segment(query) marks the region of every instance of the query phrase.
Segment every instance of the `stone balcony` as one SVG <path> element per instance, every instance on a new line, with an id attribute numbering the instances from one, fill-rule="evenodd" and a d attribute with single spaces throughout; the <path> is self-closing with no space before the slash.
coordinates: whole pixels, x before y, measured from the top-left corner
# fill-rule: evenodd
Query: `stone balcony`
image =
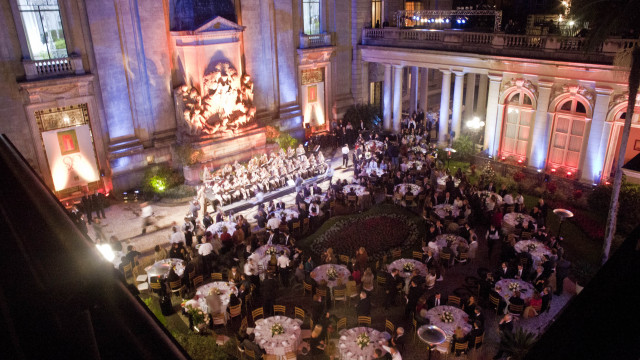
<path id="1" fill-rule="evenodd" d="M 79 75 L 86 74 L 82 62 L 82 58 L 78 56 L 69 57 L 46 60 L 22 60 L 27 81 L 34 80 L 73 75 Z"/>
<path id="2" fill-rule="evenodd" d="M 610 39 L 596 49 L 586 53 L 583 49 L 585 38 L 553 36 L 516 35 L 500 33 L 492 33 L 470 32 L 458 30 L 435 30 L 388 28 L 380 29 L 364 28 L 362 32 L 362 44 L 366 45 L 446 51 L 513 57 L 581 62 L 611 65 L 616 52 L 633 47 L 639 40 L 631 39 Z"/>
<path id="3" fill-rule="evenodd" d="M 331 33 L 322 33 L 320 34 L 310 35 L 304 34 L 300 34 L 300 49 L 316 48 L 321 47 L 327 47 L 332 46 L 332 37 Z"/>

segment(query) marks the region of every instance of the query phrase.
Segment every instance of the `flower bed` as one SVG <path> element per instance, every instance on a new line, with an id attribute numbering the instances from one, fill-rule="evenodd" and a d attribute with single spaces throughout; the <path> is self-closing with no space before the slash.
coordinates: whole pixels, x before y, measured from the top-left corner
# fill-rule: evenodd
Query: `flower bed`
<path id="1" fill-rule="evenodd" d="M 311 245 L 313 252 L 320 256 L 328 247 L 333 248 L 334 253 L 352 255 L 362 246 L 366 247 L 370 259 L 376 260 L 381 258 L 390 250 L 396 248 L 407 249 L 418 239 L 418 227 L 400 215 L 392 214 L 383 215 L 370 215 L 362 217 L 345 219 L 337 222 L 323 234 L 318 237 Z"/>

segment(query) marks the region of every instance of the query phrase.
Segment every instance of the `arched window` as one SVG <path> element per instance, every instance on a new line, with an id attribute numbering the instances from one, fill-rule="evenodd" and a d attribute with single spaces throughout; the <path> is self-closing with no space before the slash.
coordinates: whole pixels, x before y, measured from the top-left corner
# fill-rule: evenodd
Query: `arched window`
<path id="1" fill-rule="evenodd" d="M 587 126 L 586 118 L 587 114 L 586 105 L 576 98 L 571 98 L 557 105 L 557 112 L 552 134 L 548 161 L 552 168 L 564 167 L 576 171 L 579 165 L 582 147 Z"/>
<path id="2" fill-rule="evenodd" d="M 505 101 L 506 105 L 504 114 L 501 152 L 502 156 L 514 156 L 520 158 L 525 158 L 527 154 L 527 150 L 530 133 L 530 129 L 534 112 L 532 99 L 524 90 L 518 90 L 511 94 Z"/>
<path id="3" fill-rule="evenodd" d="M 30 54 L 31 60 L 41 60 L 67 57 L 67 51 L 60 12 L 57 0 L 18 0 L 17 2 L 20 15 Z"/>
<path id="4" fill-rule="evenodd" d="M 307 35 L 316 35 L 320 33 L 320 0 L 303 0 L 303 21 L 304 33 Z"/>

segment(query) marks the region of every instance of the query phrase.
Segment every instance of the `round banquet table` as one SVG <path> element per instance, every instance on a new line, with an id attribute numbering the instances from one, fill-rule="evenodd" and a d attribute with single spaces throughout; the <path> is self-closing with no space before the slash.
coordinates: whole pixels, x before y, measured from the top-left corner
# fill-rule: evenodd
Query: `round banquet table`
<path id="1" fill-rule="evenodd" d="M 408 272 L 404 271 L 404 264 L 408 263 L 412 263 L 414 265 L 414 269 L 417 269 L 420 273 L 420 275 L 425 276 L 427 275 L 427 269 L 426 265 L 419 261 L 411 259 L 402 258 L 394 261 L 388 265 L 388 270 L 390 273 L 393 269 L 397 269 L 399 271 L 399 275 L 403 278 L 410 279 L 412 276 L 412 272 Z"/>
<path id="2" fill-rule="evenodd" d="M 446 186 L 446 182 L 448 178 L 448 176 L 446 175 L 444 176 L 439 177 L 437 181 L 438 185 L 442 186 Z M 460 179 L 453 177 L 453 179 L 455 187 L 458 187 L 460 183 Z"/>
<path id="3" fill-rule="evenodd" d="M 384 150 L 384 144 L 382 141 L 376 140 L 370 140 L 365 142 L 365 150 L 371 152 L 371 151 L 378 152 L 383 152 Z"/>
<path id="4" fill-rule="evenodd" d="M 367 167 L 361 170 L 367 174 L 367 176 L 373 176 L 382 177 L 385 173 L 385 171 L 379 168 L 371 168 Z"/>
<path id="5" fill-rule="evenodd" d="M 305 197 L 304 201 L 308 204 L 310 204 L 312 200 L 315 201 L 322 203 L 326 201 L 326 194 L 321 194 L 323 195 L 312 195 Z"/>
<path id="6" fill-rule="evenodd" d="M 333 288 L 337 286 L 337 280 L 340 279 L 342 284 L 346 284 L 351 274 L 347 267 L 343 265 L 329 264 L 325 264 L 317 267 L 313 270 L 313 279 L 318 283 L 326 280 L 328 288 Z M 338 278 L 334 280 L 329 280 L 327 276 L 327 271 L 330 267 L 334 267 L 337 270 Z"/>
<path id="7" fill-rule="evenodd" d="M 175 271 L 178 276 L 181 277 L 184 275 L 185 265 L 184 267 L 184 262 L 182 259 L 172 258 L 160 260 L 151 265 L 144 269 L 148 276 L 148 281 L 150 281 L 151 277 L 157 277 L 166 278 L 168 275 L 172 267 L 175 267 Z"/>
<path id="8" fill-rule="evenodd" d="M 453 205 L 449 204 L 442 204 L 434 206 L 433 210 L 436 215 L 442 219 L 444 219 L 447 215 L 449 210 L 450 211 L 451 211 L 454 218 L 457 218 L 459 214 L 460 210 L 459 208 Z"/>
<path id="9" fill-rule="evenodd" d="M 222 235 L 222 227 L 225 226 L 227 227 L 227 232 L 231 235 L 233 235 L 235 231 L 236 227 L 236 223 L 234 222 L 219 222 L 209 226 L 206 231 L 210 231 L 213 234 L 218 234 L 218 236 Z"/>
<path id="10" fill-rule="evenodd" d="M 409 149 L 415 153 L 420 153 L 425 154 L 427 153 L 427 149 L 423 147 L 419 146 L 415 146 Z"/>
<path id="11" fill-rule="evenodd" d="M 273 213 L 276 217 L 281 219 L 283 213 L 286 217 L 287 222 L 294 219 L 298 219 L 299 215 L 298 211 L 293 209 L 278 209 L 273 212 Z"/>
<path id="12" fill-rule="evenodd" d="M 536 227 L 536 223 L 534 218 L 530 216 L 525 214 L 517 213 L 514 212 L 504 215 L 502 223 L 502 228 L 504 233 L 507 234 L 513 233 L 515 231 L 515 227 L 518 223 L 522 221 L 522 222 L 527 221 L 530 225 L 534 225 L 534 230 Z"/>
<path id="13" fill-rule="evenodd" d="M 535 289 L 532 284 L 518 279 L 503 279 L 498 281 L 495 285 L 495 289 L 507 303 L 509 299 L 513 295 L 514 291 L 509 289 L 509 285 L 512 283 L 518 283 L 518 289 L 521 293 L 521 298 L 527 302 L 534 295 Z"/>
<path id="14" fill-rule="evenodd" d="M 346 196 L 347 195 L 350 193 L 351 189 L 354 189 L 357 196 L 359 196 L 359 197 L 365 194 L 366 190 L 366 188 L 364 186 L 355 184 L 350 184 L 352 185 L 347 185 L 343 187 L 343 192 Z"/>
<path id="15" fill-rule="evenodd" d="M 495 196 L 496 200 L 496 205 L 501 205 L 503 201 L 502 196 L 501 197 L 498 193 L 487 191 L 479 191 L 478 194 L 481 198 L 484 198 L 485 202 L 488 202 L 491 197 L 494 196 Z"/>
<path id="16" fill-rule="evenodd" d="M 416 169 L 419 171 L 421 171 L 422 167 L 426 165 L 425 164 L 423 161 L 417 160 L 412 160 L 405 163 L 401 164 L 401 170 L 404 172 L 408 171 L 412 169 L 413 169 L 414 164 L 416 165 Z"/>
<path id="17" fill-rule="evenodd" d="M 416 196 L 423 190 L 420 186 L 414 184 L 402 183 L 404 184 L 399 184 L 395 186 L 394 191 L 396 193 L 398 193 L 404 196 L 409 188 L 415 197 Z"/>
<path id="18" fill-rule="evenodd" d="M 460 242 L 466 242 L 466 240 L 459 236 L 451 234 L 443 234 L 436 236 L 435 243 L 437 247 L 435 248 L 431 248 L 434 252 L 434 256 L 439 257 L 439 254 L 442 248 L 446 247 L 448 242 L 447 240 L 451 240 L 451 249 L 454 255 L 457 256 L 457 248 Z"/>
<path id="19" fill-rule="evenodd" d="M 260 347 L 264 349 L 265 353 L 278 356 L 283 356 L 287 353 L 296 351 L 301 341 L 301 329 L 299 324 L 293 319 L 288 317 L 276 315 L 276 316 L 260 319 L 255 322 L 254 335 L 255 333 L 255 341 Z M 272 335 L 271 329 L 275 324 L 281 324 L 284 330 L 284 334 Z"/>
<path id="20" fill-rule="evenodd" d="M 280 245 L 263 245 L 254 251 L 249 257 L 253 259 L 255 264 L 258 266 L 258 273 L 262 274 L 267 271 L 269 261 L 272 256 L 266 254 L 269 249 L 275 249 L 276 253 L 276 259 L 283 250 L 285 254 L 289 255 L 290 251 L 286 246 Z"/>
<path id="21" fill-rule="evenodd" d="M 344 331 L 340 337 L 339 342 L 339 351 L 342 359 L 363 360 L 367 360 L 372 358 L 376 349 L 380 349 L 385 352 L 382 348 L 380 342 L 386 340 L 381 332 L 372 328 L 364 327 L 356 327 Z M 370 340 L 370 344 L 361 349 L 357 344 L 356 339 L 363 333 L 367 334 Z"/>
<path id="22" fill-rule="evenodd" d="M 460 326 L 465 335 L 471 331 L 471 325 L 467 323 L 468 315 L 461 309 L 453 306 L 441 305 L 428 310 L 426 314 L 426 318 L 429 319 L 431 325 L 435 325 L 444 331 L 447 336 L 447 340 L 451 340 L 452 337 L 457 326 Z M 441 315 L 446 311 L 450 312 L 453 315 L 454 321 L 450 323 L 446 323 L 441 320 Z"/>
<path id="23" fill-rule="evenodd" d="M 209 310 L 206 301 L 206 297 L 213 294 L 214 289 L 218 289 L 221 293 L 218 295 L 220 299 L 221 303 L 221 313 L 226 314 L 226 310 L 229 304 L 231 293 L 233 293 L 237 295 L 238 291 L 236 287 L 231 284 L 227 282 L 221 281 L 216 281 L 214 282 L 208 283 L 197 288 L 195 297 L 194 298 L 197 302 L 197 306 L 203 311 L 208 313 Z"/>
<path id="24" fill-rule="evenodd" d="M 528 252 L 530 253 L 533 261 L 533 267 L 534 269 L 542 262 L 542 258 L 544 255 L 551 256 L 551 250 L 547 246 L 540 242 L 535 240 L 521 240 L 515 244 L 514 248 L 517 253 Z M 531 251 L 529 250 L 529 245 L 534 245 L 536 248 Z"/>

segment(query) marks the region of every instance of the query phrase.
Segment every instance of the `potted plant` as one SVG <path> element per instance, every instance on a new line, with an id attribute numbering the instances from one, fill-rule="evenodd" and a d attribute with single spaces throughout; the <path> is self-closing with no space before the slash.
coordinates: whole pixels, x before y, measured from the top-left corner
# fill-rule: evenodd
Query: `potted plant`
<path id="1" fill-rule="evenodd" d="M 183 175 L 187 184 L 195 184 L 200 182 L 200 168 L 199 163 L 204 155 L 203 151 L 200 149 L 195 149 L 189 144 L 184 144 L 174 147 L 174 153 L 178 161 L 183 167 Z"/>
<path id="2" fill-rule="evenodd" d="M 576 294 L 580 293 L 593 277 L 597 271 L 596 267 L 590 263 L 583 260 L 580 260 L 572 264 L 570 276 L 576 285 Z"/>
<path id="3" fill-rule="evenodd" d="M 518 327 L 512 332 L 502 332 L 501 335 L 500 348 L 509 359 L 517 360 L 524 359 L 527 353 L 533 346 L 537 340 L 537 336 L 535 334 Z"/>

